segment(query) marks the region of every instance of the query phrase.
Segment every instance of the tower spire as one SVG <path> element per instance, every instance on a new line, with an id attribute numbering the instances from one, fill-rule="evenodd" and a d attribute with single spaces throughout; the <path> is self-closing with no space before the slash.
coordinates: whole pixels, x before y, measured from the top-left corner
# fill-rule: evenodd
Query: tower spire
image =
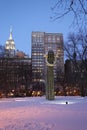
<path id="1" fill-rule="evenodd" d="M 10 26 L 10 33 L 9 40 L 12 40 L 12 26 Z"/>
<path id="2" fill-rule="evenodd" d="M 13 39 L 12 36 L 12 27 L 10 27 L 10 34 L 9 38 L 6 42 L 5 49 L 11 51 L 9 52 L 14 53 L 15 48 L 15 44 Z"/>

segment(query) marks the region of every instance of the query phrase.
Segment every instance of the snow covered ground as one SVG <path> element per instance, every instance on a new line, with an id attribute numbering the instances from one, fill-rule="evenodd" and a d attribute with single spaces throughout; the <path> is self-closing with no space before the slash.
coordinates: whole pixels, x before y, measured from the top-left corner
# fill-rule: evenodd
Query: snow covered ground
<path id="1" fill-rule="evenodd" d="M 81 98 L 83 97 L 64 97 L 58 96 L 60 97 L 55 97 L 55 100 L 53 101 L 49 101 L 44 98 L 46 97 L 32 97 L 26 98 L 28 97 L 22 98 L 14 98 L 0 99 L 0 130 L 87 130 L 87 97 Z M 68 104 L 65 103 L 68 102 Z"/>

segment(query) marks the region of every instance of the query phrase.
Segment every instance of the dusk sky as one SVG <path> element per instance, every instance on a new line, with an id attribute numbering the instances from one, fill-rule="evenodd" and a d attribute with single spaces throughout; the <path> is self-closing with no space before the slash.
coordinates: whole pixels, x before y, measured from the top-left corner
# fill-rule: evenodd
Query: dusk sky
<path id="1" fill-rule="evenodd" d="M 41 31 L 49 33 L 51 32 L 54 33 L 63 33 L 64 37 L 64 41 L 65 40 L 67 35 L 70 31 L 71 17 L 66 17 L 63 19 L 59 21 L 53 21 L 49 18 L 53 16 L 53 14 L 51 10 L 51 7 L 55 4 L 56 0 L 0 0 L 0 43 L 1 45 L 5 45 L 6 40 L 10 39 L 9 38 L 10 28 L 10 26 L 12 26 L 13 38 L 15 42 L 16 48 L 16 49 L 20 50 L 24 52 L 30 56 L 31 56 L 31 35 L 32 31 Z"/>

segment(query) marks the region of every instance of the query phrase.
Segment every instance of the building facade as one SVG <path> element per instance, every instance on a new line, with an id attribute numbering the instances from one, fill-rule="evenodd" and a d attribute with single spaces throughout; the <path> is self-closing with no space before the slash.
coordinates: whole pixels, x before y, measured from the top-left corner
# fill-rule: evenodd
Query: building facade
<path id="1" fill-rule="evenodd" d="M 44 55 L 44 32 L 32 32 L 32 52 L 31 56 L 32 62 L 32 80 L 33 86 L 35 86 L 39 83 L 44 84 L 44 68 L 45 64 Z"/>
<path id="2" fill-rule="evenodd" d="M 15 43 L 12 36 L 12 29 L 10 29 L 10 34 L 9 38 L 6 42 L 5 47 L 5 51 L 6 57 L 13 57 L 15 54 Z"/>
<path id="3" fill-rule="evenodd" d="M 63 42 L 63 35 L 60 33 L 53 33 L 37 32 L 32 32 L 32 52 L 31 56 L 32 62 L 32 81 L 35 85 L 36 82 L 41 82 L 45 83 L 46 81 L 46 74 L 47 70 L 46 63 L 46 57 L 49 51 L 52 50 L 54 53 L 55 57 L 54 72 L 54 80 L 55 86 L 57 82 L 58 84 L 58 79 L 62 77 L 60 76 L 64 74 L 64 57 Z"/>
<path id="4" fill-rule="evenodd" d="M 0 96 L 3 92 L 4 93 L 6 97 L 7 96 L 9 92 L 10 93 L 14 91 L 15 94 L 13 95 L 19 94 L 21 91 L 21 93 L 25 91 L 27 93 L 30 88 L 31 84 L 32 77 L 31 64 L 31 58 L 28 57 L 30 56 L 27 56 L 24 52 L 20 51 L 17 50 L 16 52 L 15 47 L 15 43 L 12 37 L 12 30 L 10 30 L 10 35 L 8 40 L 6 41 L 5 46 L 0 46 Z"/>
<path id="5" fill-rule="evenodd" d="M 15 58 L 17 57 L 12 58 L 8 57 L 4 57 L 0 58 L 0 91 L 4 92 L 4 93 L 6 92 L 7 93 L 12 91 L 13 89 L 15 92 L 21 90 L 23 87 L 26 91 L 27 88 L 28 90 L 31 84 L 31 76 L 32 78 L 31 71 L 31 58 L 17 58 L 19 57 Z"/>

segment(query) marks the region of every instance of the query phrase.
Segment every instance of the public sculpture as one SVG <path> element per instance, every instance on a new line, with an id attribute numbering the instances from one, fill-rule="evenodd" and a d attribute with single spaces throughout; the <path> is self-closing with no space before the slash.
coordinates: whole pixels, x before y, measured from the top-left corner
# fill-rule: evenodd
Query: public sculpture
<path id="1" fill-rule="evenodd" d="M 51 49 L 49 52 L 48 50 L 48 55 L 46 56 L 47 70 L 47 75 L 46 88 L 46 99 L 50 100 L 54 100 L 54 75 L 53 68 L 55 59 L 54 54 L 54 53 Z"/>

